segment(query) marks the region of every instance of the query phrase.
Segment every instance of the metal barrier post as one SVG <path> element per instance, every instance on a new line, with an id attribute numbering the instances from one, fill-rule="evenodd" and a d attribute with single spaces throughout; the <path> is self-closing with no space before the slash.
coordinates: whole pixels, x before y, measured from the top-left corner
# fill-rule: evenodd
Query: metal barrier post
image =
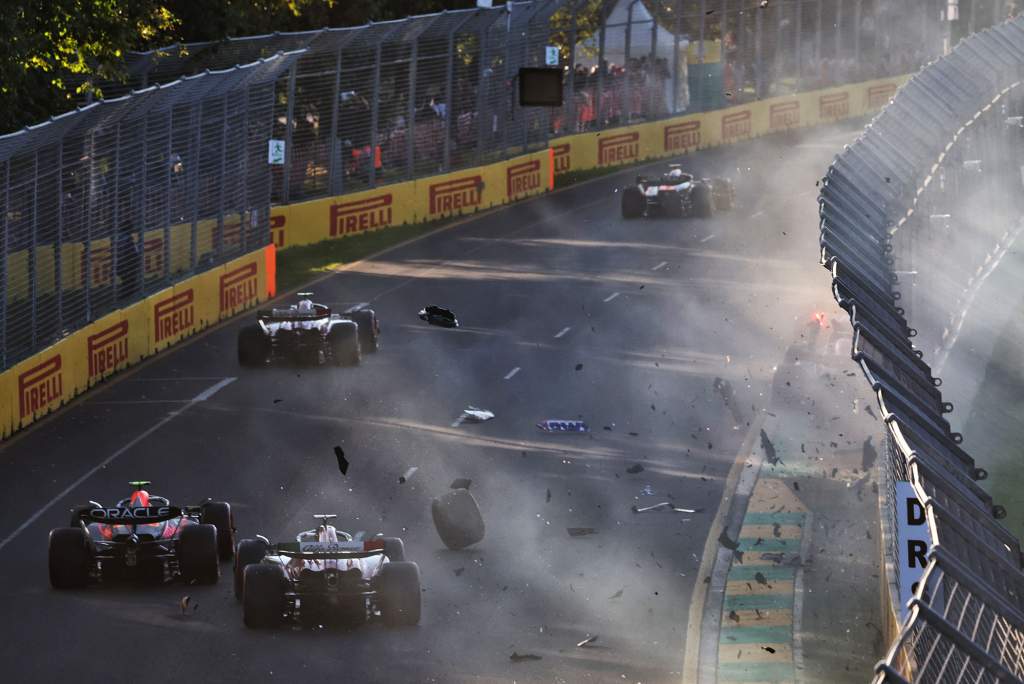
<path id="1" fill-rule="evenodd" d="M 373 99 L 371 107 L 370 138 L 369 142 L 370 146 L 368 159 L 369 169 L 369 188 L 376 188 L 376 168 L 378 139 L 380 84 L 381 63 L 382 49 L 381 41 L 378 40 L 375 50 L 373 73 Z M 450 109 L 450 97 L 445 109 Z"/>
<path id="2" fill-rule="evenodd" d="M 190 233 L 190 272 L 196 272 L 198 257 L 198 187 L 200 182 L 199 169 L 200 165 L 199 161 L 202 138 L 202 102 L 192 104 L 190 108 L 190 117 L 194 133 L 193 133 L 189 158 L 192 168 L 185 171 L 190 175 L 189 184 L 189 201 L 192 211 Z"/>
<path id="3" fill-rule="evenodd" d="M 227 125 L 228 95 L 224 94 L 221 106 L 221 118 L 220 123 L 221 131 L 220 167 L 218 181 L 219 191 L 217 215 L 217 231 L 214 249 L 214 259 L 216 263 L 224 259 L 223 241 L 226 175 L 227 171 Z M 290 139 L 286 145 L 286 149 L 292 146 Z M 292 97 L 289 96 L 289 109 L 292 105 Z"/>
<path id="4" fill-rule="evenodd" d="M 606 64 L 604 57 L 605 51 L 605 40 L 606 36 L 605 23 L 603 20 L 599 32 L 599 49 L 597 65 L 597 88 L 595 108 L 595 124 L 598 129 L 603 128 L 603 121 L 604 87 Z"/>
<path id="5" fill-rule="evenodd" d="M 38 349 L 37 310 L 37 253 L 36 255 L 38 228 L 38 149 L 34 154 L 33 177 L 32 224 L 32 234 L 29 255 L 28 272 L 30 287 L 30 305 L 32 349 Z"/>
<path id="6" fill-rule="evenodd" d="M 675 23 L 673 41 L 672 88 L 672 101 L 670 109 L 671 113 L 677 113 L 677 107 L 679 100 L 679 53 L 680 35 L 682 31 L 682 0 L 676 0 L 675 7 Z"/>
<path id="7" fill-rule="evenodd" d="M 118 272 L 119 262 L 118 251 L 120 232 L 120 151 L 121 123 L 117 122 L 115 130 L 114 163 L 114 199 L 112 217 L 112 227 L 110 232 L 111 276 L 112 301 L 117 302 L 119 293 Z M 93 133 L 93 143 L 90 158 L 90 198 L 92 197 L 95 186 L 96 167 L 95 162 L 96 151 L 95 140 L 95 133 Z M 91 210 L 95 208 L 90 205 L 90 213 L 88 224 L 92 222 Z M 91 269 L 91 256 L 87 262 Z"/>
<path id="8" fill-rule="evenodd" d="M 803 0 L 794 0 L 795 4 L 795 30 L 796 34 L 795 55 L 796 81 L 795 88 L 798 93 L 802 90 L 803 58 L 802 43 L 802 10 Z"/>
<path id="9" fill-rule="evenodd" d="M 700 111 L 706 111 L 705 84 L 707 76 L 705 68 L 705 30 L 706 8 L 706 0 L 700 0 L 699 7 L 699 28 L 698 61 L 700 65 L 700 79 L 698 83 L 698 100 L 700 103 Z"/>
<path id="10" fill-rule="evenodd" d="M 333 97 L 331 111 L 331 119 L 329 145 L 329 180 L 330 195 L 341 193 L 344 166 L 339 154 L 337 139 L 339 108 L 342 49 L 339 44 L 336 55 L 335 66 L 334 83 L 332 93 Z"/>
<path id="11" fill-rule="evenodd" d="M 843 24 L 842 20 L 843 0 L 835 0 L 836 4 L 835 40 L 835 49 L 834 58 L 837 62 L 841 58 L 842 52 L 842 30 Z M 833 83 L 835 80 L 835 75 L 833 74 Z"/>
<path id="12" fill-rule="evenodd" d="M 754 39 L 755 57 L 755 99 L 761 99 L 763 95 L 763 87 L 764 81 L 763 77 L 764 63 L 762 49 L 763 13 L 755 9 L 755 35 Z"/>
<path id="13" fill-rule="evenodd" d="M 9 233 L 10 198 L 10 159 L 6 159 L 5 164 L 4 191 L 5 193 L 3 211 L 0 217 L 3 227 L 0 237 L 2 262 L 0 260 L 0 368 L 7 368 L 7 309 L 8 275 Z"/>
<path id="14" fill-rule="evenodd" d="M 444 136 L 443 145 L 443 154 L 442 167 L 445 172 L 450 171 L 451 135 L 451 114 L 452 88 L 454 77 L 453 71 L 454 67 L 454 31 L 450 31 L 448 38 L 448 43 L 446 67 L 445 102 L 445 114 L 442 126 Z"/>
<path id="15" fill-rule="evenodd" d="M 63 154 L 64 140 L 62 139 L 57 147 L 57 192 L 58 196 L 56 230 L 56 241 L 54 256 L 54 284 L 56 301 L 57 321 L 57 328 L 61 335 L 64 329 L 63 322 L 63 235 L 64 221 L 63 162 Z"/>
<path id="16" fill-rule="evenodd" d="M 629 66 L 631 49 L 632 14 L 634 5 L 640 0 L 632 0 L 627 10 L 627 23 L 625 33 L 623 64 L 623 68 L 622 109 L 624 118 L 619 124 L 628 124 L 631 118 L 632 72 Z"/>
<path id="17" fill-rule="evenodd" d="M 569 37 L 568 74 L 568 94 L 564 109 L 565 115 L 563 119 L 569 132 L 575 132 L 579 129 L 576 124 L 577 118 L 575 91 L 575 77 L 576 57 L 575 46 L 577 41 L 578 19 L 576 1 L 572 0 L 571 5 L 572 12 Z"/>
<path id="18" fill-rule="evenodd" d="M 861 38 L 862 0 L 855 0 L 854 23 L 853 34 L 854 32 L 854 61 L 859 64 L 861 47 Z"/>
<path id="19" fill-rule="evenodd" d="M 652 20 L 651 37 L 651 48 L 647 74 L 640 74 L 643 79 L 641 87 L 647 90 L 645 99 L 648 112 L 645 117 L 646 121 L 656 117 L 654 110 L 656 100 L 654 88 L 648 89 L 648 83 L 657 83 L 657 78 L 648 78 L 652 74 L 656 74 L 657 50 L 657 34 L 658 24 L 656 20 Z"/>
<path id="20" fill-rule="evenodd" d="M 291 200 L 290 186 L 292 161 L 294 157 L 292 148 L 294 125 L 294 109 L 297 65 L 293 64 L 289 70 L 288 81 L 285 138 L 285 151 L 283 175 L 282 198 L 285 204 Z"/>
<path id="21" fill-rule="evenodd" d="M 824 0 L 818 0 L 817 5 L 814 54 L 815 68 L 818 77 L 821 73 L 821 49 L 823 30 L 823 4 Z M 819 82 L 817 85 L 821 85 Z"/>
<path id="22" fill-rule="evenodd" d="M 418 34 L 412 43 L 410 66 L 409 87 L 406 118 L 406 176 L 410 179 L 414 177 L 415 129 L 415 98 L 417 82 L 417 70 L 419 39 Z"/>
<path id="23" fill-rule="evenodd" d="M 475 159 L 480 164 L 484 154 L 486 134 L 488 119 L 484 111 L 486 74 L 488 70 L 487 47 L 488 49 L 487 34 L 488 26 L 481 26 L 479 38 L 480 48 L 476 101 L 477 121 L 477 139 Z"/>
<path id="24" fill-rule="evenodd" d="M 165 210 L 163 236 L 163 264 L 164 282 L 171 283 L 171 202 L 173 197 L 172 188 L 172 165 L 171 161 L 173 153 L 172 143 L 173 139 L 173 107 L 168 113 L 167 139 L 166 152 L 164 160 L 165 172 L 165 196 L 164 200 Z"/>

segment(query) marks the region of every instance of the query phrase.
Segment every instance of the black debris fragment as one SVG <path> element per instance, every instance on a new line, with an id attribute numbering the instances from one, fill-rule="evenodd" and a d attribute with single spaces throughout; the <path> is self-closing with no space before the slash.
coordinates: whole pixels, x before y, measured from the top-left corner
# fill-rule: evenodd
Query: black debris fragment
<path id="1" fill-rule="evenodd" d="M 755 572 L 755 578 L 756 582 L 761 585 L 768 585 L 767 580 L 764 574 L 760 572 Z"/>
<path id="2" fill-rule="evenodd" d="M 587 536 L 588 535 L 595 534 L 598 532 L 593 528 L 572 527 L 567 529 L 568 534 L 573 537 Z"/>
<path id="3" fill-rule="evenodd" d="M 865 407 L 865 412 L 873 418 L 877 420 L 877 416 L 875 414 L 871 406 L 869 405 Z"/>
<path id="4" fill-rule="evenodd" d="M 630 432 L 628 433 L 630 436 L 637 437 L 638 435 L 638 433 L 636 432 Z"/>
<path id="5" fill-rule="evenodd" d="M 577 647 L 582 648 L 594 643 L 598 640 L 598 635 L 588 635 L 585 639 L 581 641 L 576 644 Z"/>
<path id="6" fill-rule="evenodd" d="M 774 466 L 782 462 L 778 457 L 775 448 L 764 429 L 760 429 L 761 446 L 765 453 L 765 457 L 769 464 Z"/>
<path id="7" fill-rule="evenodd" d="M 778 523 L 773 523 L 773 527 L 772 532 L 774 537 L 778 538 L 781 537 L 781 525 Z"/>
<path id="8" fill-rule="evenodd" d="M 414 466 L 407 469 L 403 474 L 404 475 L 399 476 L 398 481 L 400 484 L 404 484 L 406 482 L 411 479 L 414 474 L 418 469 L 418 467 Z"/>
<path id="9" fill-rule="evenodd" d="M 546 491 L 546 503 L 550 502 L 552 497 L 550 488 L 549 490 L 548 488 Z"/>
<path id="10" fill-rule="evenodd" d="M 457 478 L 450 484 L 450 489 L 469 489 L 471 485 L 471 480 L 467 478 Z"/>
<path id="11" fill-rule="evenodd" d="M 771 654 L 777 653 L 776 652 L 776 651 L 773 647 L 767 646 L 762 646 L 761 649 Z"/>
<path id="12" fill-rule="evenodd" d="M 624 590 L 624 588 L 620 589 L 616 593 L 609 597 L 609 600 L 620 598 L 623 594 Z"/>
<path id="13" fill-rule="evenodd" d="M 461 568 L 454 569 L 453 572 L 456 577 L 461 576 L 465 569 L 464 567 L 459 567 Z"/>
<path id="14" fill-rule="evenodd" d="M 575 367 L 575 371 L 581 371 L 583 368 L 583 364 L 581 363 L 577 363 Z"/>
<path id="15" fill-rule="evenodd" d="M 338 465 L 339 469 L 343 476 L 347 475 L 347 471 L 349 466 L 349 462 L 345 457 L 343 449 L 339 446 L 334 446 L 334 452 L 337 458 Z"/>
<path id="16" fill-rule="evenodd" d="M 640 464 L 636 464 L 626 469 L 626 472 L 630 474 L 638 474 L 644 471 L 644 467 Z"/>
<path id="17" fill-rule="evenodd" d="M 727 531 L 724 529 L 718 538 L 719 543 L 724 547 L 730 550 L 735 551 L 739 548 L 739 542 L 731 539 L 728 535 Z"/>
<path id="18" fill-rule="evenodd" d="M 862 470 L 867 471 L 873 466 L 877 459 L 878 454 L 872 442 L 872 436 L 870 436 L 863 442 L 862 451 Z"/>
<path id="19" fill-rule="evenodd" d="M 542 657 L 534 654 L 518 654 L 517 652 L 513 652 L 509 657 L 512 662 L 534 661 L 538 661 L 542 659 Z"/>
<path id="20" fill-rule="evenodd" d="M 273 404 L 277 404 L 282 402 L 283 400 L 284 399 L 276 398 L 274 399 L 273 400 Z"/>
<path id="21" fill-rule="evenodd" d="M 799 491 L 799 483 L 795 481 L 793 483 L 793 487 L 795 491 Z"/>
<path id="22" fill-rule="evenodd" d="M 730 610 L 728 617 L 731 620 L 737 623 L 737 625 L 740 621 L 740 619 L 738 615 L 735 610 Z"/>

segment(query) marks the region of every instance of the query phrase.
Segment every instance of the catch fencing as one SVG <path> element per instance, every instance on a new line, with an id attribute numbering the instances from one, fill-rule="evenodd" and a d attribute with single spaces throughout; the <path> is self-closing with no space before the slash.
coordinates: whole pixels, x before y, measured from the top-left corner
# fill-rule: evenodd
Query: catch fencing
<path id="1" fill-rule="evenodd" d="M 3 232 L 0 260 L 0 370 L 6 369 L 100 316 L 269 241 L 268 206 L 337 195 L 492 162 L 546 147 L 552 137 L 735 105 L 760 98 L 912 71 L 941 49 L 937 16 L 915 20 L 916 41 L 899 40 L 899 23 L 878 15 L 880 0 L 702 0 L 698 3 L 676 0 L 532 0 L 489 9 L 461 10 L 354 27 L 179 45 L 126 56 L 127 80 L 96 84 L 107 99 L 20 132 L 0 137 L 0 218 Z M 561 109 L 521 109 L 515 96 L 518 68 L 554 62 L 565 68 L 565 103 Z"/>
<path id="2" fill-rule="evenodd" d="M 831 271 L 834 297 L 849 314 L 854 330 L 852 355 L 875 391 L 886 427 L 887 447 L 880 467 L 890 610 L 898 619 L 893 642 L 876 669 L 876 682 L 1000 682 L 1024 680 L 1024 564 L 1019 541 L 997 521 L 1006 514 L 977 483 L 987 475 L 961 447 L 962 436 L 953 430 L 946 416 L 954 410 L 926 358 L 942 358 L 957 323 L 956 309 L 1009 238 L 1019 232 L 1022 209 L 1021 186 L 1024 53 L 1024 20 L 1017 19 L 973 35 L 911 79 L 855 143 L 838 156 L 827 172 L 820 198 L 822 264 Z M 927 562 L 923 575 L 907 588 L 916 553 L 905 537 L 908 482 L 925 518 Z"/>

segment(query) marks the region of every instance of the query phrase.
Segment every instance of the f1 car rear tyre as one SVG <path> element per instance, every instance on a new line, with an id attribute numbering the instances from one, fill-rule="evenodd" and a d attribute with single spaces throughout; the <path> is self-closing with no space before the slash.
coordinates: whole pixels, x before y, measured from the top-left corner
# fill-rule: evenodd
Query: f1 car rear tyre
<path id="1" fill-rule="evenodd" d="M 267 564 L 248 565 L 244 570 L 243 617 L 245 625 L 250 628 L 271 628 L 282 624 L 285 605 L 285 595 L 288 585 L 288 581 L 281 567 Z"/>
<path id="2" fill-rule="evenodd" d="M 377 604 L 386 625 L 390 627 L 413 626 L 419 623 L 421 612 L 421 597 L 420 576 L 417 564 L 412 562 L 391 562 L 384 565 L 376 578 Z"/>
<path id="3" fill-rule="evenodd" d="M 201 522 L 205 524 L 213 524 L 217 530 L 218 551 L 220 560 L 225 562 L 231 560 L 234 552 L 234 527 L 233 518 L 230 506 L 227 502 L 207 502 L 202 505 Z"/>
<path id="4" fill-rule="evenodd" d="M 356 326 L 348 325 L 335 325 L 328 333 L 327 338 L 334 361 L 337 365 L 352 366 L 358 365 L 361 360 L 361 349 L 359 337 Z"/>
<path id="5" fill-rule="evenodd" d="M 358 330 L 361 352 L 372 353 L 378 351 L 378 326 L 374 310 L 369 309 L 362 309 L 350 313 L 351 317 L 358 325 Z"/>
<path id="6" fill-rule="evenodd" d="M 485 525 L 476 500 L 468 490 L 458 488 L 432 500 L 431 511 L 435 528 L 442 541 L 449 549 L 456 550 L 464 548 L 482 540 L 485 533 Z"/>
<path id="7" fill-rule="evenodd" d="M 219 558 L 217 534 L 217 528 L 211 524 L 195 524 L 184 527 L 181 531 L 177 545 L 177 551 L 179 570 L 183 580 L 187 582 L 216 583 L 219 577 Z"/>
<path id="8" fill-rule="evenodd" d="M 48 554 L 50 584 L 57 589 L 73 589 L 87 587 L 92 560 L 86 536 L 81 527 L 73 528 L 56 528 L 50 532 Z"/>
<path id="9" fill-rule="evenodd" d="M 691 200 L 693 208 L 694 215 L 700 218 L 708 218 L 712 217 L 714 210 L 713 198 L 711 190 L 708 186 L 703 183 L 696 183 L 692 190 Z"/>
<path id="10" fill-rule="evenodd" d="M 384 544 L 384 554 L 391 563 L 405 561 L 404 548 L 404 542 L 401 538 L 384 537 L 382 540 Z"/>
<path id="11" fill-rule="evenodd" d="M 715 211 L 727 211 L 732 209 L 735 202 L 735 189 L 731 182 L 723 178 L 716 178 L 711 181 L 711 186 Z"/>
<path id="12" fill-rule="evenodd" d="M 623 189 L 621 200 L 621 210 L 623 219 L 630 219 L 639 218 L 643 213 L 645 200 L 642 192 L 636 187 L 631 186 Z"/>
<path id="13" fill-rule="evenodd" d="M 260 563 L 266 554 L 267 547 L 263 541 L 256 539 L 244 539 L 239 542 L 236 550 L 233 569 L 234 593 L 237 600 L 241 601 L 243 597 L 244 581 L 244 572 L 248 566 Z"/>
<path id="14" fill-rule="evenodd" d="M 270 346 L 269 339 L 258 324 L 254 324 L 245 327 L 239 331 L 238 340 L 238 363 L 244 367 L 258 367 L 266 364 L 270 354 Z"/>

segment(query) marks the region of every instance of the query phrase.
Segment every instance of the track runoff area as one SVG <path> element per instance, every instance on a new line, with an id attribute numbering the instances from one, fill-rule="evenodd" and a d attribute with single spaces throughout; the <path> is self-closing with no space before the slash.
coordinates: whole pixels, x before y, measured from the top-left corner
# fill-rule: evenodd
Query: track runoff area
<path id="1" fill-rule="evenodd" d="M 429 682 L 680 682 L 692 597 L 699 583 L 705 541 L 749 426 L 723 403 L 714 379 L 728 379 L 743 410 L 758 409 L 785 348 L 814 311 L 830 305 L 827 275 L 817 266 L 815 180 L 837 150 L 856 135 L 847 125 L 692 154 L 677 161 L 695 175 L 732 177 L 738 198 L 734 210 L 707 218 L 621 220 L 619 188 L 634 182 L 634 169 L 471 219 L 359 263 L 311 286 L 315 300 L 332 305 L 369 301 L 381 321 L 381 349 L 357 366 L 239 368 L 235 341 L 249 314 L 184 344 L 69 407 L 1 448 L 0 585 L 4 587 L 3 660 L 7 681 L 118 681 L 144 673 L 157 680 L 267 681 L 302 677 L 306 681 Z M 420 564 L 423 615 L 418 626 L 247 630 L 232 592 L 230 563 L 217 584 L 100 585 L 81 591 L 55 591 L 47 583 L 47 533 L 67 524 L 69 508 L 95 500 L 111 506 L 141 477 L 154 482 L 148 488 L 182 506 L 211 498 L 232 503 L 239 538 L 261 534 L 280 542 L 314 526 L 313 514 L 336 514 L 339 529 L 404 538 L 406 558 Z M 446 550 L 432 524 L 429 504 L 458 478 L 468 478 L 487 525 L 484 540 L 462 551 Z M 461 320 L 458 330 L 427 325 L 416 316 L 426 303 L 448 306 Z M 587 421 L 589 433 L 543 432 L 536 425 L 548 419 Z M 477 424 L 456 420 L 468 405 L 493 411 L 495 419 Z M 664 501 L 694 512 L 632 511 Z M 339 472 L 334 447 L 341 446 L 350 464 L 346 476 Z M 638 172 L 657 174 L 667 166 L 657 162 Z"/>

